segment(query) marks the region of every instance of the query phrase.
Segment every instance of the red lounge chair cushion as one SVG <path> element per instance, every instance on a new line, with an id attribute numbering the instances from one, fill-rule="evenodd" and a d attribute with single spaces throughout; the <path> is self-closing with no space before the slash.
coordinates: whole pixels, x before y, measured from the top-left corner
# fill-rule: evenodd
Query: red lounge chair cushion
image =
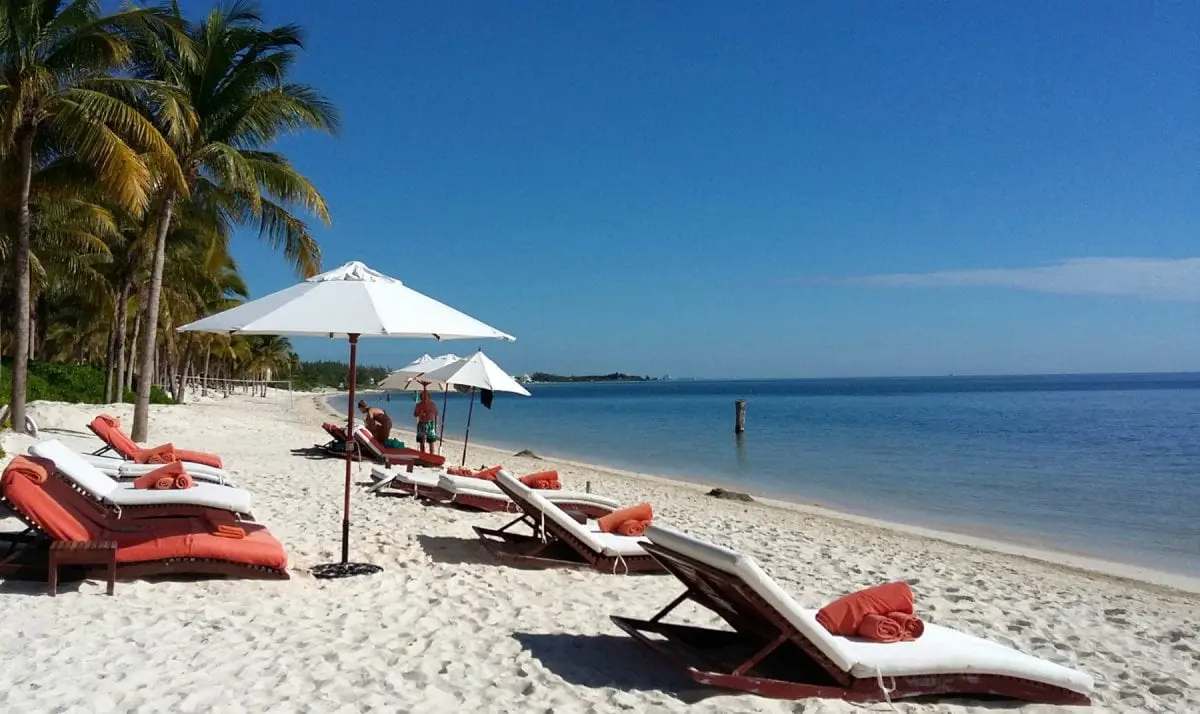
<path id="1" fill-rule="evenodd" d="M 111 415 L 103 414 L 94 418 L 90 425 L 93 431 L 106 443 L 126 458 L 141 464 L 160 463 L 169 463 L 175 461 L 184 461 L 222 468 L 224 464 L 218 455 L 205 452 L 175 449 L 170 443 L 151 448 L 142 448 L 121 431 L 119 421 Z"/>
<path id="2" fill-rule="evenodd" d="M 40 529 L 57 541 L 82 542 L 102 539 L 103 530 L 80 508 L 76 499 L 84 498 L 47 474 L 55 468 L 50 461 L 17 455 L 5 470 L 0 482 L 5 497 Z M 48 491 L 56 488 L 56 484 L 76 497 L 60 502 Z"/>
<path id="3" fill-rule="evenodd" d="M 118 544 L 117 559 L 121 564 L 178 558 L 213 559 L 277 569 L 286 569 L 287 557 L 283 546 L 260 524 L 241 522 L 236 524 L 246 532 L 243 538 L 216 536 L 217 526 L 202 518 L 174 517 L 120 521 L 102 514 L 97 507 L 57 478 L 51 477 L 39 485 L 27 473 L 47 469 L 48 462 L 17 457 L 0 478 L 0 486 L 6 499 L 42 530 L 56 540 L 81 542 L 86 541 L 111 540 Z"/>

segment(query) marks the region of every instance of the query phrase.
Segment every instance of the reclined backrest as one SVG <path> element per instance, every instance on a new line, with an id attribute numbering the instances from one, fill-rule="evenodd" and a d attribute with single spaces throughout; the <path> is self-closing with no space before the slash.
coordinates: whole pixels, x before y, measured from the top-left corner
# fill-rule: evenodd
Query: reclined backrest
<path id="1" fill-rule="evenodd" d="M 497 481 L 523 501 L 541 510 L 547 521 L 551 521 L 570 533 L 597 553 L 605 552 L 605 545 L 582 524 L 577 521 L 552 502 L 521 482 L 518 478 L 501 469 L 497 477 Z"/>
<path id="2" fill-rule="evenodd" d="M 360 424 L 355 426 L 354 431 L 354 437 L 363 448 L 369 451 L 378 458 L 383 458 L 384 454 L 382 447 L 372 434 L 364 425 Z"/>
<path id="3" fill-rule="evenodd" d="M 85 502 L 81 502 L 82 497 L 48 474 L 55 468 L 53 464 L 42 459 L 18 456 L 8 466 L 0 479 L 0 486 L 6 499 L 31 522 L 53 539 L 63 541 L 83 542 L 99 539 L 104 531 L 98 522 L 93 519 L 90 506 Z"/>
<path id="4" fill-rule="evenodd" d="M 48 460 L 54 464 L 58 471 L 77 485 L 97 498 L 103 499 L 109 497 L 112 492 L 119 488 L 119 483 L 108 476 L 55 438 L 34 444 L 29 447 L 29 454 Z"/>
<path id="5" fill-rule="evenodd" d="M 646 536 L 652 543 L 703 563 L 741 581 L 769 604 L 838 667 L 848 672 L 855 662 L 839 645 L 830 633 L 804 616 L 802 610 L 792 597 L 761 569 L 753 558 L 736 551 L 707 542 L 673 529 L 651 524 L 646 531 Z M 730 613 L 719 608 L 715 611 L 726 620 L 754 620 L 759 616 L 749 613 Z M 718 599 L 715 604 L 724 604 Z M 736 627 L 736 622 L 729 622 Z"/>
<path id="6" fill-rule="evenodd" d="M 106 414 L 101 414 L 94 419 L 90 426 L 99 437 L 121 454 L 128 456 L 137 452 L 141 449 L 134 441 L 121 431 L 119 421 L 113 416 Z"/>

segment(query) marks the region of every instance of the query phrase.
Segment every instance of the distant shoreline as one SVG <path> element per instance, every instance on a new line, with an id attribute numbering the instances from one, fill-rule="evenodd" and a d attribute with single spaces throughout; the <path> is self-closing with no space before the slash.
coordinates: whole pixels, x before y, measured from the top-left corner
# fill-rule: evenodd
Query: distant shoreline
<path id="1" fill-rule="evenodd" d="M 986 529 L 950 529 L 923 525 L 915 519 L 903 522 L 840 509 L 835 505 L 803 500 L 792 496 L 756 490 L 750 494 L 762 505 L 793 510 L 851 523 L 937 540 L 961 546 L 1042 561 L 1058 566 L 1200 595 L 1200 578 L 1187 574 L 1121 560 L 1105 559 L 1094 554 L 1050 547 L 1011 534 L 999 533 Z M 591 470 L 659 483 L 681 484 L 691 489 L 728 488 L 738 486 L 715 479 L 693 479 L 631 470 L 568 456 L 563 458 L 551 450 L 540 454 L 542 458 Z M 472 439 L 471 445 L 494 452 L 499 456 L 521 447 L 513 444 L 505 444 L 485 439 Z M 331 395 L 319 395 L 318 400 L 331 414 L 345 415 L 330 402 L 335 398 L 345 398 L 346 392 Z M 446 438 L 447 442 L 458 443 L 458 439 Z"/>

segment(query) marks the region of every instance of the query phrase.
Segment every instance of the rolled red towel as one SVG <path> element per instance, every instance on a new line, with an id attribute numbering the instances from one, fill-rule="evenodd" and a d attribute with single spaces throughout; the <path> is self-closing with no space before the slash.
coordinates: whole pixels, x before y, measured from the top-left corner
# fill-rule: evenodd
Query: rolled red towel
<path id="1" fill-rule="evenodd" d="M 498 474 L 503 467 L 498 465 L 473 472 L 468 470 L 464 475 L 468 477 L 484 480 L 495 481 Z"/>
<path id="2" fill-rule="evenodd" d="M 242 539 L 246 537 L 245 530 L 239 526 L 221 524 L 216 527 L 214 535 L 221 537 L 236 539 Z"/>
<path id="3" fill-rule="evenodd" d="M 173 446 L 170 442 L 153 448 L 142 449 L 134 454 L 134 461 L 143 464 L 165 464 L 172 463 L 178 460 Z"/>
<path id="4" fill-rule="evenodd" d="M 650 503 L 643 503 L 617 510 L 601 518 L 597 522 L 600 531 L 607 533 L 617 533 L 620 526 L 628 521 L 632 521 L 650 523 L 653 518 L 653 511 Z"/>
<path id="5" fill-rule="evenodd" d="M 556 470 L 549 471 L 539 472 L 520 477 L 519 481 L 530 488 L 537 489 L 553 489 L 557 487 L 549 484 L 558 483 L 559 478 Z"/>
<path id="6" fill-rule="evenodd" d="M 817 621 L 834 635 L 853 636 L 857 634 L 860 626 L 867 614 L 885 615 L 895 612 L 911 614 L 913 610 L 913 595 L 909 585 L 901 580 L 868 588 L 842 596 L 819 610 L 816 616 Z"/>
<path id="7" fill-rule="evenodd" d="M 632 520 L 626 520 L 617 527 L 617 534 L 629 537 L 638 537 L 644 535 L 646 528 L 650 523 L 650 521 Z"/>
<path id="8" fill-rule="evenodd" d="M 889 643 L 901 641 L 905 638 L 904 630 L 900 623 L 886 615 L 868 614 L 864 618 L 856 633 L 859 637 L 883 643 Z"/>
<path id="9" fill-rule="evenodd" d="M 12 461 L 5 470 L 20 474 L 27 478 L 30 482 L 41 485 L 48 480 L 50 474 L 55 468 L 53 462 L 37 457 L 18 455 Z"/>
<path id="10" fill-rule="evenodd" d="M 194 484 L 193 479 L 186 473 L 179 475 L 174 478 L 172 487 L 175 489 L 186 489 L 191 488 Z"/>
<path id="11" fill-rule="evenodd" d="M 890 612 L 887 616 L 897 622 L 902 628 L 905 635 L 905 639 L 917 639 L 924 633 L 924 623 L 919 617 L 913 614 L 901 612 Z"/>

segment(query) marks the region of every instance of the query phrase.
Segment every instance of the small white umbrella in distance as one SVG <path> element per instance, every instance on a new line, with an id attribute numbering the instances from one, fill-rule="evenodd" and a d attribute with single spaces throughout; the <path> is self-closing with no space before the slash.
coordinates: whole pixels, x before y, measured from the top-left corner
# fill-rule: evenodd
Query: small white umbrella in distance
<path id="1" fill-rule="evenodd" d="M 481 351 L 474 355 L 437 370 L 423 374 L 422 378 L 450 385 L 467 387 L 471 387 L 471 398 L 461 464 L 465 465 L 474 400 L 475 390 L 482 389 L 497 392 L 507 392 L 527 396 L 532 396 L 528 391 Z"/>
<path id="2" fill-rule="evenodd" d="M 261 334 L 348 337 L 350 354 L 347 434 L 353 433 L 357 342 L 360 337 L 393 337 L 447 340 L 488 338 L 510 340 L 515 338 L 478 320 L 405 286 L 402 282 L 372 269 L 360 262 L 351 261 L 336 269 L 317 275 L 291 287 L 180 327 L 179 331 L 197 331 L 227 334 Z M 353 450 L 352 443 L 347 445 L 346 456 L 342 563 L 313 570 L 324 578 L 379 571 L 378 567 L 349 563 L 349 515 Z"/>
<path id="3" fill-rule="evenodd" d="M 432 382 L 425 379 L 423 375 L 459 361 L 461 358 L 453 354 L 445 354 L 434 358 L 426 354 L 407 365 L 390 373 L 378 386 L 382 388 L 402 390 L 412 389 L 414 383 L 432 384 Z"/>
<path id="4" fill-rule="evenodd" d="M 425 354 L 413 362 L 389 374 L 379 386 L 385 389 L 394 389 L 400 391 L 424 391 L 431 387 L 443 389 L 443 408 L 440 416 L 439 433 L 443 431 L 448 398 L 449 385 L 430 381 L 421 376 L 427 372 L 432 371 L 461 360 L 456 354 L 448 353 L 435 357 Z"/>

